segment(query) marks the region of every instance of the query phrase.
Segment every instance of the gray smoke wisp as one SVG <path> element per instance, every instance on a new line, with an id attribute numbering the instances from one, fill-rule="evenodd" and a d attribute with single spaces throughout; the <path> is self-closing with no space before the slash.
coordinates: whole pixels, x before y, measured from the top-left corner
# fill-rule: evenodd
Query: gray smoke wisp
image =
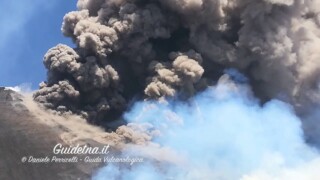
<path id="1" fill-rule="evenodd" d="M 129 0 L 78 0 L 78 10 L 65 15 L 62 27 L 63 34 L 72 39 L 75 44 L 74 48 L 61 44 L 49 49 L 44 58 L 44 64 L 48 72 L 46 81 L 40 84 L 40 89 L 34 93 L 34 99 L 49 108 L 61 113 L 70 112 L 82 115 L 91 123 L 109 127 L 113 120 L 125 119 L 130 125 L 117 124 L 115 132 L 135 144 L 149 146 L 149 142 L 156 143 L 160 147 L 171 147 L 174 152 L 179 152 L 182 148 L 186 148 L 184 157 L 190 160 L 189 167 L 159 174 L 155 165 L 143 166 L 131 171 L 136 173 L 151 172 L 147 178 L 164 179 L 177 172 L 190 172 L 187 176 L 173 177 L 177 179 L 241 179 L 245 180 L 262 179 L 318 179 L 319 174 L 314 174 L 314 167 L 319 164 L 319 157 L 316 151 L 304 142 L 314 145 L 320 145 L 319 109 L 320 105 L 320 0 Z M 184 145 L 178 147 L 174 144 L 185 142 L 185 137 L 199 143 L 197 147 L 207 147 L 207 151 L 200 151 L 189 149 Z M 115 179 L 132 179 L 133 175 L 128 171 L 123 177 L 121 171 L 115 167 L 107 166 L 105 171 L 114 173 Z M 212 156 L 204 165 L 196 159 L 202 154 L 209 156 L 208 152 L 213 152 Z M 231 138 L 224 142 L 217 141 L 231 136 L 240 144 L 234 146 Z M 142 105 L 154 107 L 158 111 L 144 111 Z M 235 116 L 229 117 L 233 110 L 239 113 L 239 119 Z M 270 157 L 279 164 L 265 162 Z M 235 129 L 235 124 L 239 125 L 244 134 Z M 125 112 L 135 115 L 122 117 Z M 174 131 L 181 133 L 177 136 L 171 135 Z M 274 167 L 282 167 L 274 174 Z M 212 175 L 210 169 L 220 173 Z M 146 114 L 136 116 L 141 110 Z M 214 156 L 221 153 L 223 158 Z M 236 172 L 236 167 L 244 167 Z M 282 138 L 281 133 L 289 135 Z M 253 149 L 265 143 L 261 148 Z M 99 172 L 96 178 L 102 178 Z M 205 104 L 212 109 L 204 108 Z M 301 153 L 295 151 L 302 148 Z M 301 154 L 309 154 L 300 158 Z M 214 89 L 211 97 L 210 90 Z M 286 155 L 298 156 L 293 158 Z M 264 162 L 269 166 L 263 167 Z M 311 175 L 307 177 L 309 171 Z"/>

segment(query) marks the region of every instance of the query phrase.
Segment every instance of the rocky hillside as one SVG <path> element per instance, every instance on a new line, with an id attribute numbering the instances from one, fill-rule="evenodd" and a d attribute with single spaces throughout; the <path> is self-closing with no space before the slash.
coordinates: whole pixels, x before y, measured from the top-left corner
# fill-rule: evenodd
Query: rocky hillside
<path id="1" fill-rule="evenodd" d="M 0 179 L 6 180 L 7 179 L 18 180 L 22 179 L 27 180 L 41 180 L 45 179 L 49 180 L 66 179 L 72 180 L 89 179 L 93 170 L 92 164 L 78 163 L 49 163 L 45 164 L 25 163 L 21 162 L 22 157 L 30 157 L 28 156 L 40 157 L 53 156 L 53 147 L 58 143 L 64 143 L 56 132 L 50 127 L 36 122 L 34 117 L 27 108 L 23 104 L 21 98 L 22 96 L 15 92 L 4 88 L 0 88 L 0 167 Z"/>

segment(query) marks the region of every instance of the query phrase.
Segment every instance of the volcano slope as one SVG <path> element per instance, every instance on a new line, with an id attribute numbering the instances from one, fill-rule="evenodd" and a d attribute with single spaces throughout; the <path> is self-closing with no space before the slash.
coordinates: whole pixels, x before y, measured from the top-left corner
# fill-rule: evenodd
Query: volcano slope
<path id="1" fill-rule="evenodd" d="M 14 180 L 18 179 L 33 180 L 41 180 L 46 179 L 50 180 L 65 179 L 89 179 L 91 174 L 95 168 L 97 164 L 87 163 L 22 163 L 21 161 L 22 157 L 27 157 L 31 156 L 36 157 L 53 157 L 53 147 L 58 143 L 65 144 L 60 135 L 61 133 L 52 127 L 40 122 L 28 109 L 24 104 L 22 96 L 13 91 L 0 88 L 0 172 L 0 179 L 2 180 L 10 179 Z M 68 155 L 63 155 L 64 157 L 68 157 Z"/>

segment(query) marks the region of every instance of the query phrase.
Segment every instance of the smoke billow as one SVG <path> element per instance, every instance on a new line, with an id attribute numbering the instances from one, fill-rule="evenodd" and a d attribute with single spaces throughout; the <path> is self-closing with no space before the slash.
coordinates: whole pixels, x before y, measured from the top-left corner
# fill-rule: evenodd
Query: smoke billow
<path id="1" fill-rule="evenodd" d="M 190 166 L 173 172 L 186 172 L 177 179 L 241 179 L 245 180 L 278 178 L 283 179 L 311 179 L 320 175 L 315 173 L 313 164 L 318 164 L 319 157 L 315 151 L 303 142 L 306 140 L 313 144 L 319 144 L 320 60 L 320 1 L 316 0 L 127 0 L 78 0 L 78 11 L 68 13 L 64 18 L 62 29 L 63 34 L 73 40 L 77 47 L 73 48 L 60 44 L 50 49 L 44 57 L 44 64 L 48 71 L 47 79 L 34 94 L 34 99 L 47 107 L 62 113 L 70 111 L 84 116 L 92 123 L 103 125 L 119 118 L 128 110 L 135 115 L 125 116 L 128 121 L 138 123 L 120 127 L 115 131 L 125 139 L 128 135 L 135 144 L 146 145 L 148 141 L 153 141 L 162 146 L 167 146 L 178 152 L 185 147 L 185 158 L 189 160 Z M 156 166 L 140 166 L 136 173 L 141 170 L 148 172 L 156 172 Z M 153 177 L 160 179 L 171 177 L 171 172 L 164 172 Z M 207 150 L 189 149 L 185 146 L 189 141 L 196 147 Z M 123 176 L 118 178 L 132 179 L 129 172 Z M 107 169 L 117 172 L 117 167 L 108 166 Z M 132 107 L 132 103 L 138 100 L 143 102 Z M 200 163 L 201 155 L 209 159 Z M 149 125 L 140 126 L 139 121 Z M 145 135 L 133 137 L 140 132 Z M 146 111 L 140 106 L 148 106 Z M 277 166 L 280 171 L 273 171 Z M 143 112 L 142 116 L 134 116 Z M 228 85 L 222 87 L 223 82 Z"/>
<path id="2" fill-rule="evenodd" d="M 161 163 L 149 163 L 137 164 L 128 168 L 122 168 L 111 163 L 97 172 L 93 179 L 98 180 L 108 179 L 112 180 L 143 179 L 157 179 L 193 180 L 197 179 L 228 180 L 234 179 L 245 180 L 269 180 L 273 179 L 294 180 L 314 180 L 320 177 L 318 169 L 320 162 L 320 156 L 317 151 L 305 144 L 301 127 L 301 122 L 290 105 L 277 100 L 270 101 L 261 107 L 246 85 L 235 84 L 227 76 L 223 76 L 216 87 L 211 87 L 195 96 L 187 103 L 179 101 L 169 101 L 165 103 L 154 101 L 138 102 L 132 110 L 125 114 L 125 118 L 130 122 L 139 123 L 150 123 L 153 128 L 159 129 L 161 133 L 153 137 L 154 142 L 159 144 L 159 148 L 169 147 L 171 151 L 176 152 L 175 160 L 169 161 L 161 158 Z M 137 154 L 136 149 L 125 153 L 128 155 Z M 147 146 L 147 151 L 152 152 L 152 146 Z M 159 157 L 153 158 L 159 160 Z M 155 153 L 154 156 L 159 156 Z"/>
<path id="3" fill-rule="evenodd" d="M 319 100 L 319 40 L 319 1 L 310 1 L 288 0 L 284 1 L 264 0 L 254 2 L 245 0 L 235 1 L 214 1 L 206 0 L 190 1 L 176 0 L 172 1 L 114 0 L 98 1 L 78 0 L 78 10 L 67 14 L 64 18 L 62 29 L 65 36 L 72 38 L 77 46 L 73 48 L 63 45 L 58 45 L 47 52 L 44 59 L 45 66 L 48 70 L 48 79 L 34 95 L 36 100 L 43 103 L 50 108 L 65 110 L 86 114 L 89 118 L 95 122 L 108 119 L 115 114 L 120 115 L 128 107 L 128 103 L 135 97 L 158 99 L 164 97 L 179 95 L 183 97 L 191 97 L 198 91 L 215 82 L 225 68 L 230 67 L 236 68 L 248 76 L 255 93 L 264 102 L 276 97 L 292 104 L 302 115 L 307 109 L 314 106 Z"/>

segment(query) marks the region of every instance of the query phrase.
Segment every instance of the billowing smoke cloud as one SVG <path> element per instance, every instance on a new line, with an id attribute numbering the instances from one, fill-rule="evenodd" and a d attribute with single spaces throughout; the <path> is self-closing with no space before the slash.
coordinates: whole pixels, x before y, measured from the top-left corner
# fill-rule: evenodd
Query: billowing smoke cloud
<path id="1" fill-rule="evenodd" d="M 58 45 L 47 52 L 44 59 L 45 66 L 48 70 L 48 79 L 34 96 L 37 101 L 45 103 L 47 107 L 64 111 L 69 110 L 86 115 L 94 122 L 117 118 L 126 109 L 133 98 L 148 98 L 157 99 L 170 96 L 190 97 L 199 91 L 216 81 L 226 67 L 234 67 L 246 74 L 249 78 L 255 94 L 264 102 L 276 97 L 290 103 L 302 114 L 309 108 L 315 106 L 319 101 L 319 63 L 320 24 L 319 15 L 320 7 L 318 1 L 286 0 L 260 0 L 255 2 L 244 0 L 234 1 L 230 0 L 226 1 L 196 0 L 191 1 L 179 0 L 150 1 L 138 0 L 78 0 L 78 10 L 67 14 L 64 18 L 62 29 L 64 35 L 73 39 L 77 47 L 73 48 L 63 45 Z"/>
<path id="2" fill-rule="evenodd" d="M 125 118 L 129 121 L 149 123 L 157 132 L 133 124 L 119 127 L 116 131 L 121 137 L 134 136 L 134 129 L 147 133 L 141 138 L 133 138 L 132 143 L 147 145 L 149 140 L 171 148 L 176 152 L 181 152 L 189 166 L 173 171 L 180 172 L 181 177 L 174 176 L 167 167 L 159 175 L 156 166 L 140 166 L 123 175 L 123 169 L 117 178 L 132 179 L 129 172 L 155 172 L 155 178 L 192 179 L 268 179 L 276 178 L 285 179 L 319 177 L 314 170 L 314 165 L 318 165 L 318 154 L 304 143 L 304 137 L 313 144 L 319 144 L 320 60 L 320 1 L 310 0 L 121 0 L 78 0 L 78 11 L 68 13 L 64 18 L 62 29 L 63 34 L 73 40 L 77 47 L 72 48 L 61 44 L 49 50 L 44 58 L 44 64 L 48 71 L 47 81 L 40 85 L 40 90 L 34 93 L 34 99 L 47 107 L 63 113 L 69 111 L 83 115 L 90 122 L 102 125 L 118 119 L 138 100 L 144 101 L 135 106 Z M 226 73 L 241 85 L 230 82 Z M 191 150 L 186 147 L 190 140 L 193 144 Z M 117 167 L 106 166 L 106 170 L 111 169 L 116 171 Z M 202 163 L 200 156 L 208 159 Z M 150 130 L 153 135 L 147 135 Z M 238 71 L 245 75 L 239 75 Z"/>
<path id="3" fill-rule="evenodd" d="M 205 91 L 197 95 L 187 102 L 175 101 L 169 101 L 165 103 L 154 101 L 148 101 L 137 103 L 130 112 L 126 113 L 125 117 L 129 122 L 140 123 L 149 123 L 152 128 L 159 129 L 161 133 L 153 137 L 153 141 L 158 144 L 158 148 L 168 148 L 175 153 L 175 160 L 171 158 L 171 162 L 160 158 L 160 162 L 148 162 L 136 164 L 128 168 L 115 164 L 110 164 L 97 172 L 93 179 L 98 180 L 108 179 L 112 180 L 151 179 L 161 180 L 165 179 L 186 180 L 204 179 L 221 180 L 239 179 L 244 180 L 269 180 L 273 179 L 294 180 L 314 180 L 320 177 L 318 169 L 320 162 L 320 157 L 317 151 L 309 147 L 304 141 L 301 123 L 290 105 L 277 100 L 270 101 L 261 107 L 256 99 L 251 96 L 250 89 L 245 85 L 238 85 L 232 82 L 227 76 L 223 76 L 217 86 L 209 88 Z M 137 150 L 131 150 L 127 155 L 137 154 Z M 144 147 L 151 153 L 154 146 Z M 154 159 L 159 160 L 158 153 Z"/>

